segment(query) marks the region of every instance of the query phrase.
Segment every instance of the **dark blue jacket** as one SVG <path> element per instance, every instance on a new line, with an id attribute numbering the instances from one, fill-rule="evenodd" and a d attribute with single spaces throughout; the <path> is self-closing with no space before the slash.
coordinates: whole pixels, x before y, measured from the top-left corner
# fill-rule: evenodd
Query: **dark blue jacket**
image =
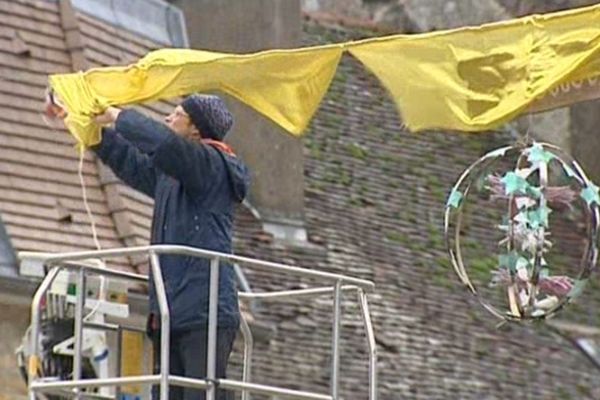
<path id="1" fill-rule="evenodd" d="M 154 210 L 151 237 L 151 244 L 179 244 L 226 253 L 232 252 L 231 239 L 235 204 L 244 200 L 249 184 L 249 173 L 247 168 L 238 158 L 226 154 L 211 145 L 194 143 L 177 135 L 165 125 L 153 120 L 134 110 L 123 110 L 115 122 L 115 129 L 104 128 L 102 142 L 93 149 L 101 160 L 111 168 L 117 176 L 130 186 L 154 199 Z M 207 324 L 209 280 L 209 261 L 204 259 L 164 254 L 160 259 L 171 315 L 171 329 L 175 331 L 191 329 L 205 329 Z M 239 323 L 239 312 L 235 274 L 232 265 L 223 265 L 220 270 L 219 303 L 218 313 L 219 327 L 237 327 Z M 158 316 L 159 312 L 152 279 L 150 285 L 150 311 Z"/>

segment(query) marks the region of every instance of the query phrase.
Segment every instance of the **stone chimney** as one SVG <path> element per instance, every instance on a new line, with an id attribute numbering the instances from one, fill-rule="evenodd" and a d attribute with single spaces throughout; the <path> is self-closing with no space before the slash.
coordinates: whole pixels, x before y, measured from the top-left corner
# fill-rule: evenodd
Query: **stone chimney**
<path id="1" fill-rule="evenodd" d="M 249 201 L 254 209 L 258 211 L 265 230 L 271 232 L 277 238 L 303 241 L 307 238 L 303 225 L 304 190 L 302 141 L 288 135 L 279 127 L 249 107 L 229 97 L 228 102 L 235 116 L 234 130 L 227 139 L 252 170 L 253 182 Z M 191 48 L 224 52 L 247 53 L 276 48 L 291 48 L 300 46 L 302 21 L 300 0 L 174 0 L 170 3 L 180 8 L 184 13 Z"/>

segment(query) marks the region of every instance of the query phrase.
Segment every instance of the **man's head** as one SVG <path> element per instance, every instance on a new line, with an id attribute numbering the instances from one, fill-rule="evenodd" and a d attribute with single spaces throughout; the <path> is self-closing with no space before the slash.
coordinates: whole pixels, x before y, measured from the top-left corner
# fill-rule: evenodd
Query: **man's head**
<path id="1" fill-rule="evenodd" d="M 166 118 L 165 116 L 165 122 L 169 127 L 173 131 L 177 134 L 184 137 L 192 139 L 201 137 L 199 131 L 193 123 L 189 115 L 184 110 L 181 105 L 177 105 L 174 109 Z"/>
<path id="2" fill-rule="evenodd" d="M 174 110 L 165 120 L 165 121 L 170 128 L 180 135 L 192 138 L 199 135 L 203 138 L 207 138 L 217 140 L 222 140 L 230 129 L 233 123 L 233 117 L 227 108 L 223 100 L 217 96 L 213 95 L 203 95 L 195 94 L 187 97 Z"/>

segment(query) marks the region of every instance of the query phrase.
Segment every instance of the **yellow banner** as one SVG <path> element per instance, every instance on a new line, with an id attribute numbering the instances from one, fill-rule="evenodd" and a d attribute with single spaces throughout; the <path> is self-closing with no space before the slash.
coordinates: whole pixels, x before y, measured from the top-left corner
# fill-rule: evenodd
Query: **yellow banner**
<path id="1" fill-rule="evenodd" d="M 294 135 L 300 135 L 314 114 L 334 75 L 342 53 L 341 46 L 330 46 L 321 48 L 286 51 L 273 50 L 252 55 L 236 55 L 184 49 L 164 49 L 152 52 L 135 64 L 125 67 L 112 67 L 92 69 L 84 73 L 56 75 L 50 76 L 50 84 L 64 104 L 68 112 L 66 123 L 72 133 L 85 147 L 99 142 L 99 127 L 94 124 L 92 117 L 101 112 L 109 105 L 124 105 L 170 98 L 196 92 L 220 90 L 231 95 L 265 115 Z"/>
<path id="2" fill-rule="evenodd" d="M 204 91 L 220 91 L 230 94 L 271 119 L 293 135 L 300 135 L 305 129 L 329 86 L 343 52 L 348 51 L 374 73 L 391 94 L 406 125 L 413 131 L 438 128 L 465 131 L 480 131 L 495 128 L 528 109 L 534 109 L 544 96 L 559 87 L 596 78 L 600 73 L 600 5 L 545 15 L 536 15 L 508 21 L 446 31 L 414 35 L 397 35 L 354 42 L 287 50 L 275 50 L 243 55 L 239 55 L 184 49 L 165 49 L 152 52 L 132 66 L 91 69 L 83 73 L 50 76 L 50 84 L 68 110 L 67 126 L 81 144 L 88 146 L 99 142 L 99 128 L 92 122 L 92 116 L 101 112 L 109 105 L 123 105 L 168 98 Z"/>

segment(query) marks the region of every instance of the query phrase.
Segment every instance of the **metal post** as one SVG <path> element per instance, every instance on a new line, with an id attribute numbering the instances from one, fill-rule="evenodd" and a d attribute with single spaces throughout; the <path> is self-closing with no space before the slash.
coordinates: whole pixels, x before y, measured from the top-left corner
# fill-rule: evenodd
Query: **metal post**
<path id="1" fill-rule="evenodd" d="M 116 354 L 116 364 L 117 362 L 116 374 L 117 378 L 122 376 L 122 350 L 123 330 L 121 326 L 119 325 L 116 332 L 117 347 Z M 116 386 L 116 398 L 119 399 L 121 398 L 121 393 L 122 389 L 121 386 Z"/>
<path id="2" fill-rule="evenodd" d="M 41 259 L 48 262 L 61 262 L 86 259 L 91 258 L 107 258 L 121 256 L 129 256 L 152 251 L 161 254 L 175 254 L 194 257 L 207 258 L 212 258 L 217 257 L 224 261 L 232 263 L 236 262 L 251 265 L 255 268 L 265 269 L 289 275 L 325 280 L 330 282 L 334 281 L 341 280 L 348 284 L 353 284 L 369 291 L 374 290 L 375 286 L 373 282 L 348 276 L 328 272 L 316 271 L 305 268 L 265 261 L 258 260 L 247 257 L 236 256 L 231 254 L 199 249 L 187 246 L 175 245 L 151 245 L 153 246 L 131 247 L 133 248 L 88 251 L 67 253 L 48 255 L 48 253 L 20 252 L 18 256 L 22 258 Z M 96 267 L 97 271 L 104 271 L 103 275 L 112 271 Z M 136 278 L 140 275 L 134 274 L 126 274 Z M 95 268 L 86 266 L 90 271 Z M 117 275 L 126 276 L 122 272 Z"/>
<path id="3" fill-rule="evenodd" d="M 207 372 L 207 380 L 212 383 L 207 392 L 206 400 L 215 400 L 215 389 L 214 381 L 216 377 L 216 353 L 217 335 L 219 284 L 219 257 L 211 258 L 210 267 L 210 280 L 209 303 L 208 326 L 207 360 L 206 370 Z"/>
<path id="4" fill-rule="evenodd" d="M 160 400 L 168 400 L 169 396 L 169 367 L 170 333 L 170 313 L 167 298 L 158 255 L 152 251 L 150 252 L 151 270 L 152 274 L 161 316 L 161 324 L 160 328 L 161 338 L 161 344 L 160 353 L 161 357 L 160 384 Z"/>
<path id="5" fill-rule="evenodd" d="M 369 351 L 369 400 L 377 400 L 377 352 L 375 338 L 368 305 L 367 297 L 363 290 L 359 288 L 358 292 L 361 309 L 366 332 Z"/>
<path id="6" fill-rule="evenodd" d="M 252 293 L 252 289 L 239 263 L 235 262 L 237 263 L 233 263 L 233 267 L 236 274 L 237 280 L 241 289 L 245 293 Z M 253 298 L 249 303 L 251 313 L 256 311 L 256 302 Z"/>
<path id="7" fill-rule="evenodd" d="M 31 389 L 31 384 L 35 382 L 40 364 L 38 344 L 39 344 L 40 316 L 40 308 L 41 300 L 50 286 L 53 282 L 60 271 L 60 268 L 54 266 L 50 271 L 37 290 L 32 300 L 31 315 L 30 350 L 31 351 L 28 363 L 28 368 L 29 396 L 30 400 L 36 400 L 35 392 Z"/>
<path id="8" fill-rule="evenodd" d="M 338 400 L 339 384 L 339 348 L 340 326 L 341 302 L 341 289 L 342 281 L 338 280 L 334 286 L 333 307 L 333 311 L 334 317 L 333 321 L 332 342 L 332 363 L 331 386 L 331 395 L 334 400 Z"/>
<path id="9" fill-rule="evenodd" d="M 242 313 L 241 318 L 241 330 L 243 335 L 244 341 L 244 351 L 243 374 L 242 379 L 244 383 L 250 383 L 251 378 L 252 360 L 253 342 L 253 338 L 252 333 L 244 315 Z M 243 390 L 242 393 L 242 400 L 251 400 L 250 392 Z"/>
<path id="10" fill-rule="evenodd" d="M 76 292 L 76 303 L 74 321 L 74 338 L 73 371 L 72 376 L 74 381 L 77 381 L 81 379 L 82 371 L 82 357 L 83 331 L 83 318 L 86 293 L 85 269 L 81 268 L 78 273 Z M 78 394 L 75 398 L 81 398 Z M 76 393 L 81 390 L 76 389 Z"/>

